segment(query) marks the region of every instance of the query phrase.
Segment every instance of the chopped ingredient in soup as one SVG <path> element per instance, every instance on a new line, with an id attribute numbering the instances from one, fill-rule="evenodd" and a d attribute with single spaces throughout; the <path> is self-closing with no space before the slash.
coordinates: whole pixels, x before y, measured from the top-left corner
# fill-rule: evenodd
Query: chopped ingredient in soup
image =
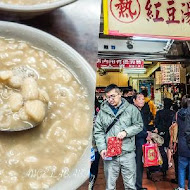
<path id="1" fill-rule="evenodd" d="M 0 71 L 0 75 L 1 89 L 3 91 L 9 89 L 9 96 L 5 98 L 1 98 L 4 109 L 6 107 L 7 112 L 2 112 L 1 118 L 0 120 L 2 124 L 0 126 L 0 131 L 18 131 L 28 129 L 33 127 L 43 121 L 46 115 L 48 104 L 49 97 L 46 91 L 40 89 L 35 78 L 31 76 L 27 76 L 27 74 L 23 75 L 23 70 L 20 70 L 21 73 L 18 73 L 19 69 L 15 69 L 18 71 L 16 73 L 11 70 Z M 9 125 L 6 124 L 7 116 L 9 119 Z M 26 72 L 29 69 L 25 68 L 25 69 Z M 18 117 L 15 119 L 15 115 Z M 6 114 L 9 113 L 9 116 Z"/>

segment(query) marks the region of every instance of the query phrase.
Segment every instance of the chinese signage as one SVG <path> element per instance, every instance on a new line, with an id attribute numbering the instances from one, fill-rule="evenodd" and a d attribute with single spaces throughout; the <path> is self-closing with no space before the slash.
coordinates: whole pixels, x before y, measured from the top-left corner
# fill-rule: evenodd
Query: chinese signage
<path id="1" fill-rule="evenodd" d="M 143 60 L 139 60 L 127 59 L 98 59 L 97 64 L 97 68 L 111 68 L 109 67 L 114 68 L 144 68 L 144 64 Z"/>
<path id="2" fill-rule="evenodd" d="M 104 34 L 115 35 L 121 35 L 132 36 L 136 35 L 145 36 L 164 37 L 176 39 L 190 39 L 190 0 L 130 0 L 103 0 L 104 4 L 103 3 L 104 9 Z"/>
<path id="3" fill-rule="evenodd" d="M 158 85 L 162 84 L 162 75 L 161 71 L 156 71 L 155 74 L 155 79 L 156 85 Z"/>
<path id="4" fill-rule="evenodd" d="M 162 84 L 173 84 L 180 83 L 180 64 L 161 64 L 162 80 Z"/>

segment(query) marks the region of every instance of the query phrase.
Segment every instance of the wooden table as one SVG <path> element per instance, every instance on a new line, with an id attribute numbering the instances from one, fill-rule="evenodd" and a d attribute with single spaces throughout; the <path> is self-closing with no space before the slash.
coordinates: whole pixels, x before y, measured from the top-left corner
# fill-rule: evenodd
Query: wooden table
<path id="1" fill-rule="evenodd" d="M 79 0 L 75 2 L 66 6 L 53 11 L 53 12 L 42 15 L 29 20 L 22 21 L 18 19 L 16 22 L 28 25 L 45 31 L 57 37 L 62 40 L 68 44 L 81 54 L 90 64 L 95 71 L 96 66 L 98 47 L 98 40 L 99 32 L 100 18 L 101 0 Z M 1 15 L 0 20 L 6 20 Z"/>

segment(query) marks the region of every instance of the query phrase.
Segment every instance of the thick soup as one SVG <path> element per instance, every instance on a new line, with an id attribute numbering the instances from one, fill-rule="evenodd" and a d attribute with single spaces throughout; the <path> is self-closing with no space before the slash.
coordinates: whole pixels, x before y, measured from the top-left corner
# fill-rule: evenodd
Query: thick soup
<path id="1" fill-rule="evenodd" d="M 0 72 L 4 71 L 8 71 L 25 74 L 27 78 L 36 80 L 39 86 L 48 96 L 47 114 L 40 125 L 32 129 L 20 132 L 0 132 L 0 161 L 1 165 L 0 170 L 0 190 L 13 190 L 48 189 L 61 179 L 65 177 L 68 173 L 76 164 L 87 146 L 91 129 L 91 113 L 89 105 L 87 92 L 85 88 L 81 85 L 79 80 L 60 62 L 43 50 L 36 48 L 25 42 L 8 39 L 0 38 Z M 12 111 L 7 103 L 12 94 L 20 93 L 21 89 L 10 85 L 4 81 L 0 80 L 0 125 L 10 121 L 5 116 L 11 115 Z M 11 125 L 18 122 L 18 117 L 14 116 Z M 29 104 L 29 109 L 33 110 L 33 104 Z"/>
<path id="2" fill-rule="evenodd" d="M 33 5 L 45 3 L 51 3 L 59 0 L 2 0 L 0 1 L 7 4 L 20 5 Z"/>

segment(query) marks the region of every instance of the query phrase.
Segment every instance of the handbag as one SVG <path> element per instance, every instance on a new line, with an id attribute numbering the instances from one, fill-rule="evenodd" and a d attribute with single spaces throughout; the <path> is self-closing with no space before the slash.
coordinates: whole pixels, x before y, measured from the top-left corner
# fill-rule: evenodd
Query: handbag
<path id="1" fill-rule="evenodd" d="M 106 157 L 111 157 L 119 155 L 122 153 L 122 140 L 121 140 L 116 137 L 109 137 L 108 140 L 107 146 L 107 150 Z M 123 112 L 122 112 L 119 114 L 118 115 L 108 127 L 106 130 L 106 135 L 108 132 L 114 125 L 119 119 Z"/>
<path id="2" fill-rule="evenodd" d="M 175 118 L 175 122 L 173 122 L 169 129 L 170 137 L 170 142 L 169 146 L 172 150 L 173 148 L 173 144 L 176 144 L 178 141 L 177 137 L 178 135 L 178 129 L 177 118 L 177 114 L 176 112 Z"/>
<path id="3" fill-rule="evenodd" d="M 164 143 L 164 138 L 156 133 L 152 133 L 151 135 L 151 139 L 152 139 L 154 143 L 158 144 L 158 146 L 162 146 Z"/>
<path id="4" fill-rule="evenodd" d="M 159 152 L 158 145 L 155 143 L 147 143 L 143 145 L 142 144 L 143 151 L 144 163 L 144 167 L 156 166 L 160 165 L 161 161 L 161 154 Z"/>
<path id="5" fill-rule="evenodd" d="M 117 138 L 118 137 L 109 137 L 108 139 L 107 150 L 106 157 L 111 157 L 119 155 L 122 153 L 122 140 Z"/>

